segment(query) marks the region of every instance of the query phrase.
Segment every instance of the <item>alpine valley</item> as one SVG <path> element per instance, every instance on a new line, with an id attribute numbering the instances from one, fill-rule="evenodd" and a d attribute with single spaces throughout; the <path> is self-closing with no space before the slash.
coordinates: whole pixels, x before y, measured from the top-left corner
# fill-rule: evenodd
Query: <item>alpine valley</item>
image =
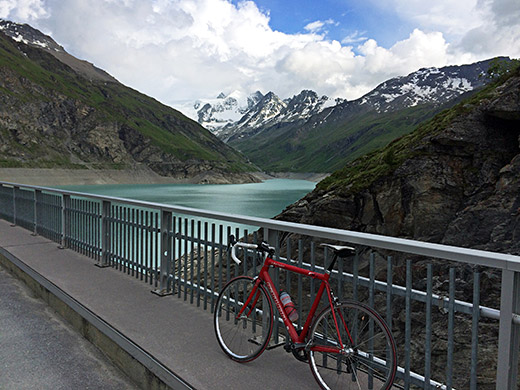
<path id="1" fill-rule="evenodd" d="M 348 162 L 377 148 L 384 146 L 393 140 L 412 131 L 419 123 L 430 118 L 441 110 L 448 108 L 482 88 L 489 80 L 486 76 L 490 65 L 494 59 L 468 65 L 421 69 L 406 76 L 393 78 L 381 84 L 367 94 L 358 99 L 350 101 L 343 99 L 332 100 L 313 91 L 305 90 L 291 98 L 282 99 L 271 91 L 264 95 L 258 91 L 248 96 L 236 91 L 228 95 L 222 93 L 215 100 L 198 101 L 185 111 L 227 143 L 244 153 L 254 163 L 266 171 L 279 172 L 331 172 L 342 167 Z"/>

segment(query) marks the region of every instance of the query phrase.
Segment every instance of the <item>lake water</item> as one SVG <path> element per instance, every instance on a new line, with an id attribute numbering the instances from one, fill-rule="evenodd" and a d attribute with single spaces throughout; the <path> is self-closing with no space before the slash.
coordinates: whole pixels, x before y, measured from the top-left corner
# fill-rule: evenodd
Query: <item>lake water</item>
<path id="1" fill-rule="evenodd" d="M 272 179 L 260 183 L 216 185 L 200 184 L 169 184 L 147 185 L 100 185 L 78 186 L 63 186 L 59 188 L 81 192 L 139 200 L 147 201 L 235 214 L 267 218 L 273 217 L 281 212 L 284 208 L 298 200 L 314 189 L 316 183 L 304 180 Z"/>

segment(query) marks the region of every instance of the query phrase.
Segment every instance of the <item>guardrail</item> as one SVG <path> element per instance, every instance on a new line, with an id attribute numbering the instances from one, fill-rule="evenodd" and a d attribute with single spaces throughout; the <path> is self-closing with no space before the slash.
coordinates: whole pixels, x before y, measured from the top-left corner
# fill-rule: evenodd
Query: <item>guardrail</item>
<path id="1" fill-rule="evenodd" d="M 322 241 L 355 244 L 359 250 L 352 262 L 338 262 L 338 270 L 333 273 L 335 291 L 342 298 L 365 299 L 385 316 L 400 346 L 399 351 L 398 385 L 404 388 L 431 388 L 512 389 L 517 387 L 520 313 L 520 257 L 511 255 L 448 246 L 343 230 L 228 214 L 148 202 L 80 193 L 49 188 L 0 182 L 0 217 L 56 242 L 62 247 L 72 249 L 92 258 L 99 267 L 113 267 L 149 284 L 157 295 L 174 295 L 212 312 L 220 289 L 230 278 L 240 274 L 255 274 L 259 269 L 259 262 L 252 253 L 244 253 L 245 261 L 237 267 L 227 252 L 227 237 L 231 234 L 252 242 L 264 239 L 276 246 L 278 259 L 314 270 L 321 270 L 329 254 L 316 243 Z M 316 285 L 300 277 L 282 272 L 274 275 L 281 288 L 289 290 L 299 309 L 304 313 L 314 297 Z M 284 342 L 284 329 L 276 321 L 274 341 Z"/>

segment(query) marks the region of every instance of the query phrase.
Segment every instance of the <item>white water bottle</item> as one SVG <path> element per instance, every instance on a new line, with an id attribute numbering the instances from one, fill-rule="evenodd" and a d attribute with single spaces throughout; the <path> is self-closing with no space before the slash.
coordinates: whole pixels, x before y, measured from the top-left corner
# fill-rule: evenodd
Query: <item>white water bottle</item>
<path id="1" fill-rule="evenodd" d="M 292 322 L 296 321 L 299 317 L 297 310 L 294 304 L 291 299 L 290 295 L 286 292 L 282 292 L 280 295 L 280 298 L 283 305 L 285 311 L 287 315 Z"/>

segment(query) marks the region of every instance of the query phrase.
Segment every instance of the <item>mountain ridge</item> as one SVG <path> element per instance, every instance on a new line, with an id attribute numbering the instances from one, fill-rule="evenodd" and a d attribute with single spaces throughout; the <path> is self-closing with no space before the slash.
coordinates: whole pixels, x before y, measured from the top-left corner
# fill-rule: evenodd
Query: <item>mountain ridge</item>
<path id="1" fill-rule="evenodd" d="M 76 69 L 61 61 L 53 53 L 56 49 L 42 48 L 42 34 L 28 25 L 16 25 L 16 30 L 11 23 L 9 28 L 16 33 L 15 37 L 4 34 L 5 28 L 0 31 L 0 138 L 0 166 L 7 167 L 116 168 L 120 169 L 144 166 L 163 176 L 175 179 L 202 176 L 209 180 L 208 174 L 212 172 L 219 176 L 248 181 L 257 181 L 245 173 L 258 170 L 236 151 L 223 143 L 205 129 L 179 112 L 116 81 L 91 77 L 92 72 L 104 75 L 90 68 L 86 75 L 83 69 Z M 23 35 L 32 32 L 40 44 L 25 44 Z"/>
<path id="2" fill-rule="evenodd" d="M 408 133 L 421 121 L 429 118 L 441 110 L 454 104 L 459 100 L 483 87 L 488 80 L 485 76 L 492 60 L 486 60 L 469 65 L 434 68 L 424 68 L 405 76 L 394 78 L 380 84 L 372 91 L 358 99 L 350 101 L 340 101 L 332 106 L 326 106 L 306 118 L 300 116 L 293 121 L 286 121 L 273 119 L 264 126 L 258 124 L 253 128 L 237 127 L 229 127 L 223 139 L 246 155 L 253 162 L 268 171 L 331 172 L 357 157 L 389 142 L 393 139 Z M 270 150 L 269 156 L 265 154 L 265 150 Z"/>

